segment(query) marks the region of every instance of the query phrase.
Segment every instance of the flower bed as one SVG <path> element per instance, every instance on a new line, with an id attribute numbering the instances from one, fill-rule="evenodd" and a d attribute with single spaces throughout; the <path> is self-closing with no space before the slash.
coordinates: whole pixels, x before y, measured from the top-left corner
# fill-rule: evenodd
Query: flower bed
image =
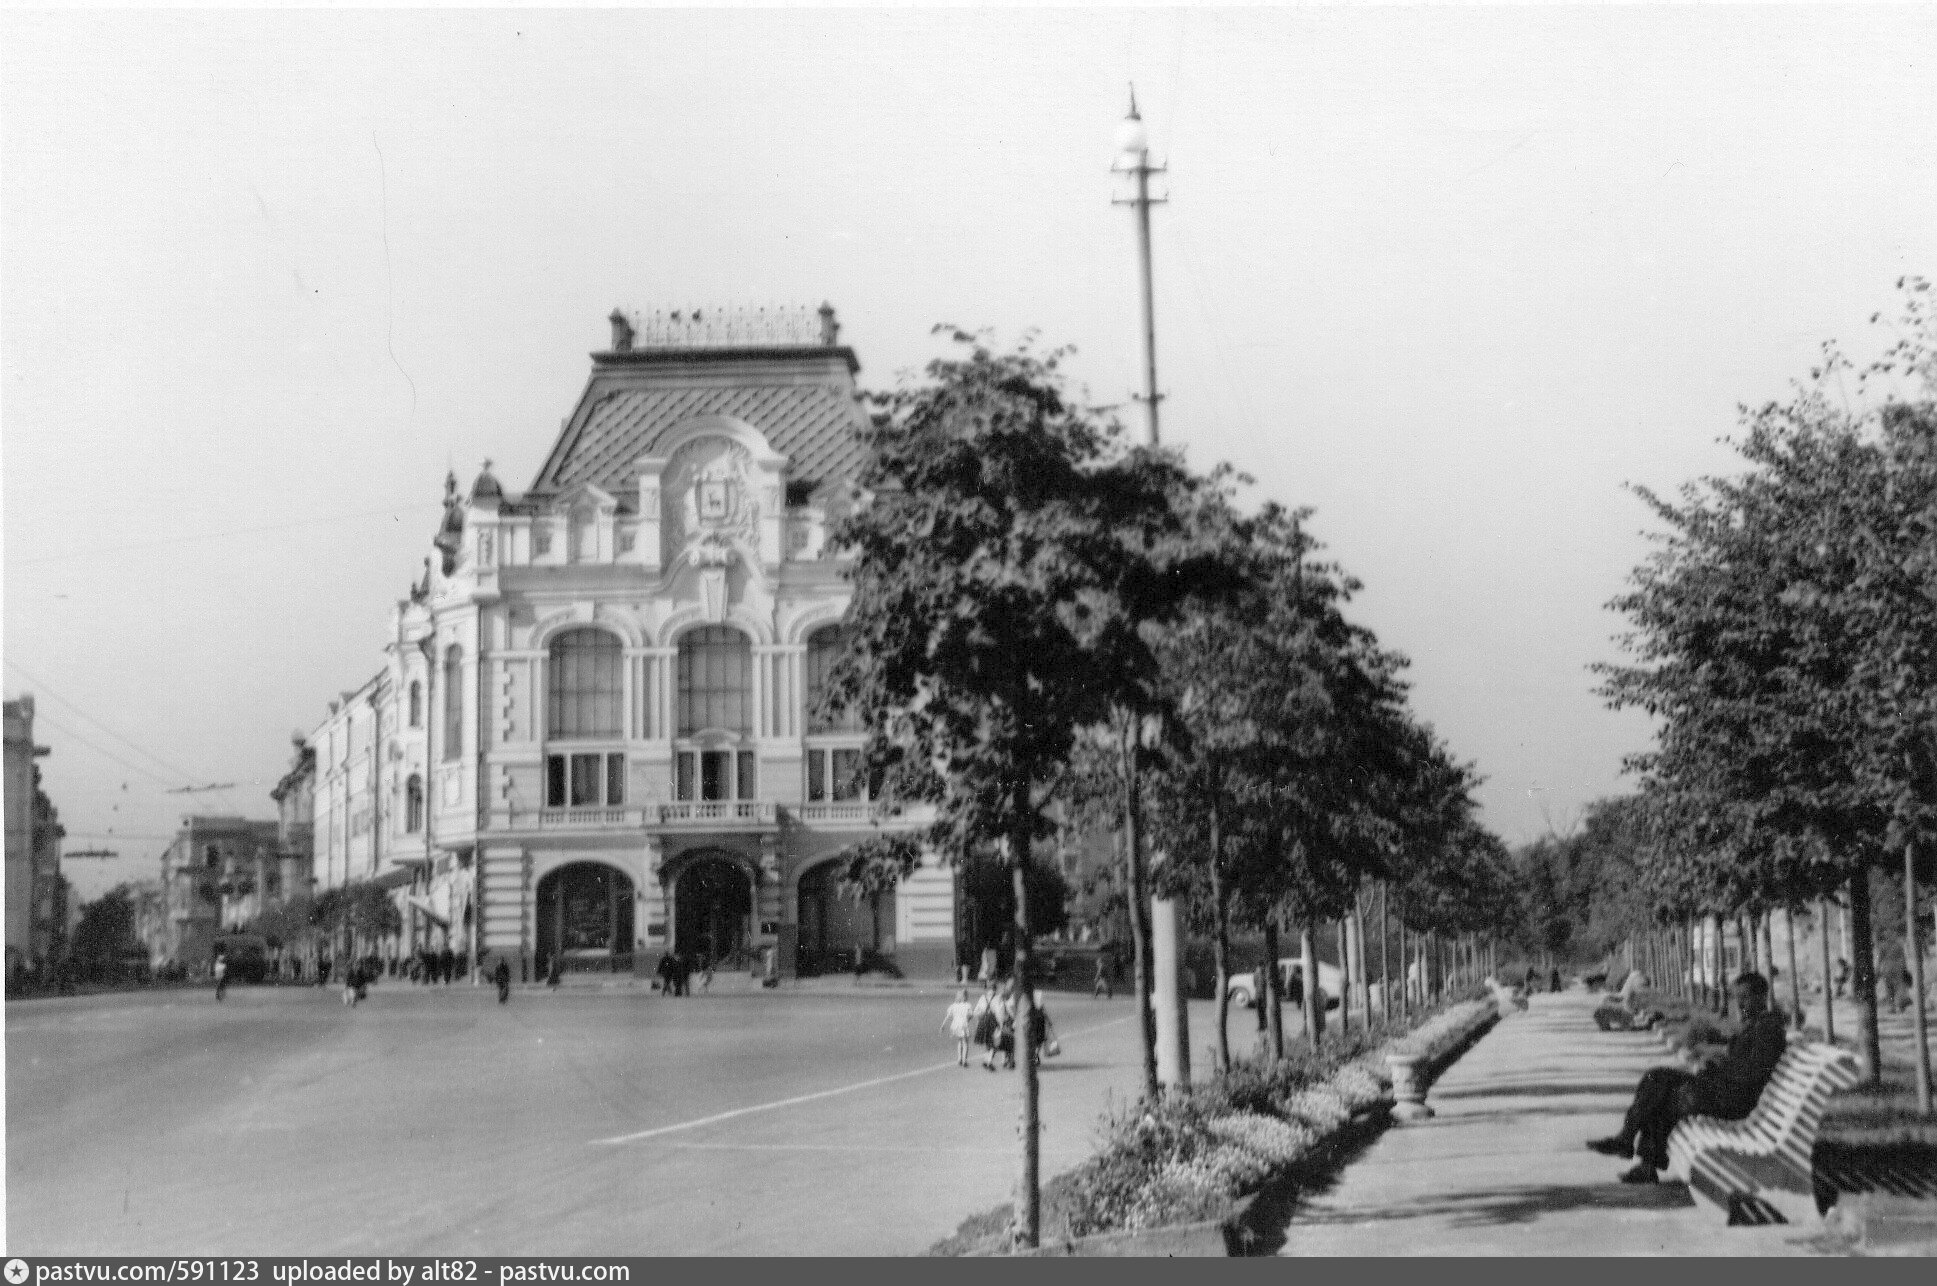
<path id="1" fill-rule="evenodd" d="M 1274 1183 L 1312 1178 L 1362 1128 L 1376 1128 L 1389 1101 L 1383 1058 L 1400 1048 L 1435 1070 L 1451 1062 L 1498 1018 L 1491 998 L 1461 998 L 1393 1040 L 1385 1033 L 1343 1032 L 1319 1052 L 1303 1051 L 1274 1064 L 1243 1063 L 1188 1094 L 1135 1105 L 1105 1117 L 1097 1155 L 1046 1185 L 1041 1198 L 1044 1242 L 1203 1224 L 1215 1235 L 1217 1221 L 1230 1221 L 1246 1198 Z M 931 1248 L 930 1254 L 998 1254 L 1006 1251 L 1011 1209 L 1005 1206 L 965 1221 L 955 1235 Z"/>

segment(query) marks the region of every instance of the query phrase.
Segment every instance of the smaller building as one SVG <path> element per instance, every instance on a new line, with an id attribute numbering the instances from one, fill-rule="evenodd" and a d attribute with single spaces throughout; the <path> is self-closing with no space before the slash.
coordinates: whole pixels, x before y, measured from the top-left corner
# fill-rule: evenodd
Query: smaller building
<path id="1" fill-rule="evenodd" d="M 280 904 L 283 889 L 280 865 L 280 828 L 277 822 L 218 816 L 185 816 L 181 830 L 163 855 L 161 880 L 164 911 L 161 960 L 195 970 L 207 965 L 211 958 L 217 934 L 239 930 L 252 923 L 268 905 Z"/>
<path id="2" fill-rule="evenodd" d="M 280 900 L 285 905 L 306 900 L 313 893 L 317 883 L 314 869 L 313 822 L 317 759 L 314 748 L 299 734 L 292 738 L 295 751 L 291 766 L 270 793 L 277 806 L 277 856 L 280 875 Z"/>
<path id="3" fill-rule="evenodd" d="M 6 827 L 5 940 L 8 973 L 34 968 L 59 956 L 66 938 L 68 886 L 60 871 L 61 841 L 65 834 L 54 806 L 41 787 L 40 769 L 34 760 L 51 752 L 34 741 L 35 702 L 31 694 L 4 703 L 4 758 Z"/>

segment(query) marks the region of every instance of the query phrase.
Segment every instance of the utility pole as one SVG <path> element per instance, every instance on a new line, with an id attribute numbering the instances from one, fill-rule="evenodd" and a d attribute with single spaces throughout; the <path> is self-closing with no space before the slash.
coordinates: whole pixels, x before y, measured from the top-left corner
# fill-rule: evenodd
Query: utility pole
<path id="1" fill-rule="evenodd" d="M 1116 137 L 1120 158 L 1114 169 L 1134 176 L 1135 196 L 1113 200 L 1113 204 L 1132 206 L 1137 221 L 1145 363 L 1143 402 L 1147 411 L 1148 443 L 1153 449 L 1161 445 L 1159 405 L 1163 395 L 1158 391 L 1155 348 L 1154 293 L 1149 207 L 1164 203 L 1165 198 L 1150 196 L 1149 178 L 1166 170 L 1150 164 L 1148 136 L 1137 109 L 1132 85 L 1128 114 Z M 1190 1083 L 1188 1021 L 1185 994 L 1180 984 L 1182 936 L 1180 908 L 1175 900 L 1154 895 L 1151 899 L 1151 955 L 1153 967 L 1153 1002 L 1156 1014 L 1158 1079 L 1165 1085 L 1187 1087 Z M 1139 723 L 1134 734 L 1140 741 L 1144 732 Z"/>

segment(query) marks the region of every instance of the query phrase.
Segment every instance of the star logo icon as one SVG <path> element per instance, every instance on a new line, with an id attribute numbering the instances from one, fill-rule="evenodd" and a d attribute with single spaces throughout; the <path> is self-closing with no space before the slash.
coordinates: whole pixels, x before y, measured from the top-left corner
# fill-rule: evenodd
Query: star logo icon
<path id="1" fill-rule="evenodd" d="M 26 1281 L 29 1274 L 28 1265 L 22 1260 L 18 1258 L 12 1258 L 6 1262 L 4 1270 L 6 1282 L 13 1286 L 19 1286 Z"/>

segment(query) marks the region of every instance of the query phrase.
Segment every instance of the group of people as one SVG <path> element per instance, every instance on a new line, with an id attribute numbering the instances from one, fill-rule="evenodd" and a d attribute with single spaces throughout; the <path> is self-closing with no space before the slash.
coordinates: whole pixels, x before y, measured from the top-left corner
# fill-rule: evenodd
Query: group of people
<path id="1" fill-rule="evenodd" d="M 967 988 L 958 989 L 956 1000 L 947 1007 L 941 1028 L 956 1040 L 958 1066 L 968 1067 L 971 1045 L 980 1045 L 985 1051 L 982 1063 L 986 1070 L 995 1071 L 998 1056 L 1007 1071 L 1017 1068 L 1017 1020 L 1023 1008 L 1019 989 L 1013 978 L 1000 984 L 993 978 L 985 980 L 980 996 L 972 1002 Z M 1029 1032 L 1035 1060 L 1060 1052 L 1041 989 L 1032 989 L 1028 1010 Z"/>
<path id="2" fill-rule="evenodd" d="M 438 950 L 424 948 L 411 955 L 407 966 L 408 976 L 412 982 L 424 984 L 451 984 L 458 973 L 461 961 L 456 952 L 447 944 Z"/>
<path id="3" fill-rule="evenodd" d="M 702 990 L 710 987 L 713 974 L 710 958 L 702 956 L 696 961 L 678 952 L 668 952 L 660 958 L 656 971 L 661 996 L 689 996 L 691 976 L 697 971 L 701 976 Z"/>

